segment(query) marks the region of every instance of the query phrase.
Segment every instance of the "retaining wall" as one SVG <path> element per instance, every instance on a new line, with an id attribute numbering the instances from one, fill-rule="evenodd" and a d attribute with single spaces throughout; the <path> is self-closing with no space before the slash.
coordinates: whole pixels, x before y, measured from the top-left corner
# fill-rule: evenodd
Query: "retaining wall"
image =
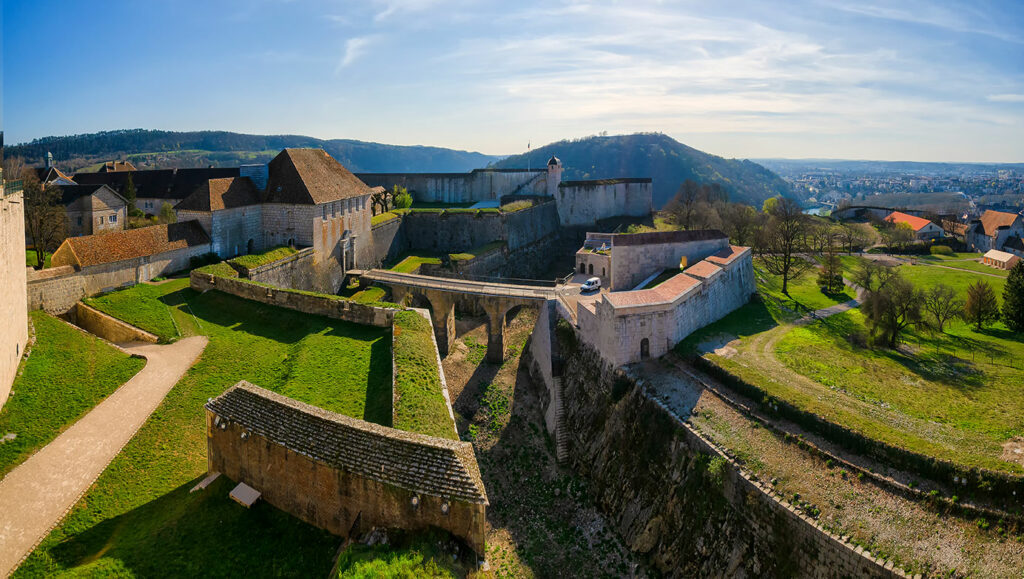
<path id="1" fill-rule="evenodd" d="M 335 296 L 270 286 L 247 280 L 220 277 L 194 270 L 190 276 L 190 287 L 197 291 L 205 291 L 213 289 L 249 300 L 303 312 L 365 325 L 380 327 L 391 327 L 393 320 L 394 310 L 361 304 Z"/>
<path id="2" fill-rule="evenodd" d="M 315 280 L 314 248 L 310 247 L 301 250 L 296 253 L 283 258 L 251 269 L 237 264 L 231 264 L 242 276 L 254 281 L 284 288 L 309 291 L 314 290 Z"/>
<path id="3" fill-rule="evenodd" d="M 569 353 L 563 375 L 564 428 L 569 462 L 576 471 L 589 479 L 595 500 L 630 548 L 647 556 L 652 564 L 662 572 L 679 576 L 830 576 L 881 577 L 903 576 L 902 572 L 856 548 L 818 526 L 814 520 L 801 513 L 770 488 L 752 479 L 740 466 L 644 391 L 641 383 L 605 363 L 594 349 L 576 342 L 562 345 Z"/>
<path id="4" fill-rule="evenodd" d="M 158 337 L 150 333 L 112 317 L 80 302 L 74 307 L 74 323 L 81 328 L 110 342 L 116 343 L 139 342 L 158 343 Z"/>

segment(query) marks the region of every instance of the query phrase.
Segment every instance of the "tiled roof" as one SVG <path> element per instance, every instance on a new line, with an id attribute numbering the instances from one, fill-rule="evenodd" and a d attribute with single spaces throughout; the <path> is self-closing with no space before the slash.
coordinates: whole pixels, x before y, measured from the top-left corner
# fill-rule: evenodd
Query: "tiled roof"
<path id="1" fill-rule="evenodd" d="M 309 458 L 346 472 L 412 491 L 439 497 L 448 497 L 470 502 L 487 504 L 487 497 L 471 443 L 445 439 L 407 432 L 362 421 L 294 400 L 242 381 L 204 406 L 216 415 L 239 425 L 255 434 Z"/>
<path id="2" fill-rule="evenodd" d="M 607 301 L 615 307 L 621 307 L 640 306 L 667 303 L 672 302 L 682 294 L 699 285 L 701 281 L 684 273 L 680 273 L 651 289 L 631 291 L 611 292 L 604 296 Z"/>
<path id="3" fill-rule="evenodd" d="M 192 220 L 178 223 L 159 225 L 66 239 L 57 251 L 61 251 L 66 246 L 72 251 L 78 266 L 84 267 L 136 258 L 210 243 L 210 239 L 197 221 Z"/>
<path id="4" fill-rule="evenodd" d="M 210 179 L 201 185 L 188 197 L 177 205 L 175 209 L 182 210 L 205 211 L 213 211 L 260 204 L 260 194 L 250 179 L 246 177 L 229 177 L 231 178 Z"/>
<path id="5" fill-rule="evenodd" d="M 1010 253 L 993 249 L 985 253 L 983 257 L 989 259 L 1004 263 L 1020 259 L 1019 257 Z"/>
<path id="6" fill-rule="evenodd" d="M 1011 249 L 1017 251 L 1024 252 L 1024 240 L 1019 236 L 1013 236 L 1015 237 L 1008 238 L 1003 245 L 1004 249 Z"/>
<path id="7" fill-rule="evenodd" d="M 370 195 L 370 188 L 329 155 L 323 149 L 285 149 L 269 163 L 269 174 L 267 192 L 267 202 L 294 204 L 320 204 L 349 198 Z"/>
<path id="8" fill-rule="evenodd" d="M 706 260 L 702 260 L 684 270 L 684 273 L 695 277 L 707 279 L 723 270 L 723 269 Z"/>
<path id="9" fill-rule="evenodd" d="M 904 223 L 910 226 L 915 232 L 919 231 L 933 222 L 924 218 L 911 215 L 898 211 L 894 211 L 885 218 L 885 221 L 892 223 Z"/>
<path id="10" fill-rule="evenodd" d="M 78 173 L 73 177 L 78 184 L 106 184 L 121 194 L 130 174 L 138 198 L 166 199 L 171 201 L 185 199 L 198 187 L 210 179 L 233 177 L 239 176 L 239 168 L 194 168 L 126 171 L 105 173 Z"/>
<path id="11" fill-rule="evenodd" d="M 53 185 L 60 191 L 62 204 L 66 206 L 76 201 L 82 197 L 92 195 L 105 186 L 103 185 L 80 185 Z M 117 195 L 115 191 L 110 191 Z"/>
<path id="12" fill-rule="evenodd" d="M 72 177 L 67 175 L 55 167 L 39 167 L 34 169 L 37 177 L 41 183 L 47 183 L 59 179 L 65 179 L 69 181 L 73 181 Z"/>
<path id="13" fill-rule="evenodd" d="M 98 172 L 111 172 L 134 171 L 137 170 L 132 163 L 128 161 L 115 161 L 117 160 L 105 162 L 100 168 Z"/>
<path id="14" fill-rule="evenodd" d="M 731 245 L 727 248 L 725 248 L 705 258 L 706 261 L 720 265 L 726 265 L 731 263 L 739 257 L 750 251 L 749 247 Z"/>
<path id="15" fill-rule="evenodd" d="M 995 236 L 999 227 L 1010 227 L 1020 215 L 1014 213 L 1002 212 L 991 210 L 986 210 L 980 220 L 986 236 Z"/>

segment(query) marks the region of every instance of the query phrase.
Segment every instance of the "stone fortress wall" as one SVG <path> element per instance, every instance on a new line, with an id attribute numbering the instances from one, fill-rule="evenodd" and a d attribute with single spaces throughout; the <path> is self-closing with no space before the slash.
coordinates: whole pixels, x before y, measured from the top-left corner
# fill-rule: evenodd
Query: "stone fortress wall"
<path id="1" fill-rule="evenodd" d="M 563 226 L 592 226 L 600 220 L 621 216 L 642 217 L 650 215 L 653 210 L 653 195 L 652 180 L 648 178 L 622 178 L 610 179 L 560 182 L 555 195 L 560 221 Z"/>
<path id="2" fill-rule="evenodd" d="M 26 269 L 24 259 L 25 241 L 23 196 L 20 190 L 5 191 L 0 173 L 0 293 L 3 297 L 0 301 L 0 392 L 0 408 L 5 403 L 28 341 L 28 323 L 26 301 Z"/>
<path id="3" fill-rule="evenodd" d="M 482 558 L 485 553 L 486 509 L 488 502 L 471 443 L 450 440 L 406 432 L 333 413 L 242 382 L 206 404 L 208 469 L 257 489 L 268 503 L 309 523 L 344 537 L 374 528 L 397 528 L 409 530 L 444 529 L 465 541 Z"/>
<path id="4" fill-rule="evenodd" d="M 503 195 L 516 194 L 548 195 L 546 180 L 547 168 L 533 169 L 477 169 L 467 173 L 355 173 L 357 177 L 370 187 L 381 186 L 388 190 L 392 190 L 394 186 L 404 187 L 417 201 L 437 203 L 473 203 L 481 201 L 498 201 Z"/>

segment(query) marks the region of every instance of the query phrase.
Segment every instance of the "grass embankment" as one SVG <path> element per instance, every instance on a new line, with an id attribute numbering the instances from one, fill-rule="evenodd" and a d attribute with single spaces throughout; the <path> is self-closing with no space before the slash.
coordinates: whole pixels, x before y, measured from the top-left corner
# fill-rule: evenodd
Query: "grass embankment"
<path id="1" fill-rule="evenodd" d="M 817 284 L 818 268 L 813 268 L 797 279 L 788 281 L 788 296 L 782 293 L 782 277 L 768 273 L 759 259 L 754 260 L 755 273 L 758 281 L 758 289 L 761 294 L 777 301 L 780 305 L 800 314 L 846 302 L 855 298 L 854 291 L 845 286 L 841 292 L 834 294 L 825 294 Z"/>
<path id="2" fill-rule="evenodd" d="M 36 251 L 32 249 L 26 249 L 26 267 L 38 267 L 38 257 Z M 52 254 L 48 252 L 44 252 L 44 269 L 51 267 L 51 260 Z"/>
<path id="3" fill-rule="evenodd" d="M 239 256 L 229 260 L 232 263 L 251 269 L 285 258 L 298 252 L 298 250 L 294 248 L 286 246 L 277 246 L 263 252 Z"/>
<path id="4" fill-rule="evenodd" d="M 671 269 L 667 269 L 662 272 L 650 282 L 640 289 L 651 289 L 661 284 L 683 271 L 678 268 L 673 268 Z"/>
<path id="5" fill-rule="evenodd" d="M 700 342 L 727 336 L 741 338 L 732 344 L 738 352 L 732 356 L 706 355 L 715 363 L 778 398 L 888 444 L 973 467 L 981 467 L 1019 473 L 1024 471 L 1021 465 L 1004 461 L 1002 444 L 1011 437 L 1024 435 L 1024 392 L 1018 386 L 1024 383 L 1024 343 L 1021 336 L 1009 333 L 1000 323 L 980 333 L 959 320 L 947 325 L 945 333 L 936 334 L 923 329 L 912 329 L 904 335 L 904 346 L 897 350 L 865 348 L 867 331 L 862 313 L 855 310 L 804 326 L 777 326 L 793 319 L 769 298 L 764 304 L 752 303 L 694 334 L 678 346 L 680 353 L 692 353 Z M 964 295 L 968 284 L 982 278 L 1001 295 L 1003 279 L 923 265 L 904 265 L 899 267 L 906 278 L 924 289 L 942 281 Z M 771 279 L 758 284 L 760 292 L 772 295 Z M 843 257 L 844 264 L 852 268 L 860 258 Z M 794 294 L 805 284 L 792 285 Z"/>
<path id="6" fill-rule="evenodd" d="M 177 280 L 158 286 L 137 286 L 124 292 L 135 294 L 130 299 L 104 304 L 106 313 L 125 318 L 129 309 L 166 307 L 183 319 L 195 318 L 182 330 L 210 336 L 204 353 L 58 528 L 49 535 L 18 571 L 17 576 L 52 575 L 66 570 L 87 574 L 133 574 L 137 576 L 235 576 L 255 573 L 267 575 L 322 576 L 330 571 L 340 540 L 260 501 L 251 510 L 240 507 L 227 497 L 234 483 L 222 477 L 204 492 L 188 492 L 206 473 L 206 443 L 203 404 L 241 379 L 318 406 L 374 422 L 391 423 L 391 349 L 386 330 L 337 321 L 247 301 L 215 291 L 200 294 L 187 288 L 188 280 Z M 152 332 L 167 327 L 142 327 Z M 155 287 L 157 295 L 141 289 Z"/>
<path id="7" fill-rule="evenodd" d="M 443 395 L 432 337 L 432 327 L 430 322 L 415 311 L 404 311 L 395 313 L 394 330 L 395 399 L 394 408 L 394 428 L 451 439 L 457 439 L 453 422 Z"/>
<path id="8" fill-rule="evenodd" d="M 418 273 L 421 265 L 426 264 L 441 264 L 440 258 L 432 255 L 407 255 L 390 268 L 391 271 L 402 273 Z"/>
<path id="9" fill-rule="evenodd" d="M 86 304 L 128 323 L 157 335 L 162 343 L 174 341 L 183 336 L 178 325 L 163 298 L 168 295 L 167 287 L 180 289 L 188 286 L 189 279 L 182 279 L 159 285 L 139 284 L 128 290 L 114 292 L 82 300 Z M 218 264 L 230 268 L 226 264 Z"/>
<path id="10" fill-rule="evenodd" d="M 375 226 L 399 218 L 399 214 L 390 211 L 371 216 L 371 226 Z"/>
<path id="11" fill-rule="evenodd" d="M 425 534 L 404 534 L 392 532 L 389 536 L 388 544 L 371 546 L 360 544 L 354 544 L 348 548 L 339 556 L 337 577 L 347 579 L 361 578 L 374 579 L 382 577 L 391 578 L 414 578 L 443 579 L 467 576 L 468 570 L 452 563 L 451 552 L 445 552 L 439 545 L 451 544 L 451 539 L 440 532 L 429 532 Z"/>
<path id="12" fill-rule="evenodd" d="M 17 438 L 0 444 L 0 478 L 41 448 L 112 393 L 144 367 L 146 361 L 131 356 L 40 311 L 30 313 L 35 330 L 36 340 L 29 357 L 22 362 L 21 372 L 12 385 L 11 395 L 0 411 L 0 437 L 12 432 Z"/>

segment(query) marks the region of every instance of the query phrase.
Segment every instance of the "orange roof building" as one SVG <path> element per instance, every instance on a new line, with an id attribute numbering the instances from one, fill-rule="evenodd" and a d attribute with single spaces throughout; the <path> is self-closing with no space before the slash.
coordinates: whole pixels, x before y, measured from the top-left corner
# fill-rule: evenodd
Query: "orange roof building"
<path id="1" fill-rule="evenodd" d="M 897 224 L 907 224 L 914 232 L 915 238 L 919 240 L 927 240 L 942 237 L 944 233 L 941 227 L 927 219 L 898 211 L 894 211 L 885 218 L 885 222 Z"/>

